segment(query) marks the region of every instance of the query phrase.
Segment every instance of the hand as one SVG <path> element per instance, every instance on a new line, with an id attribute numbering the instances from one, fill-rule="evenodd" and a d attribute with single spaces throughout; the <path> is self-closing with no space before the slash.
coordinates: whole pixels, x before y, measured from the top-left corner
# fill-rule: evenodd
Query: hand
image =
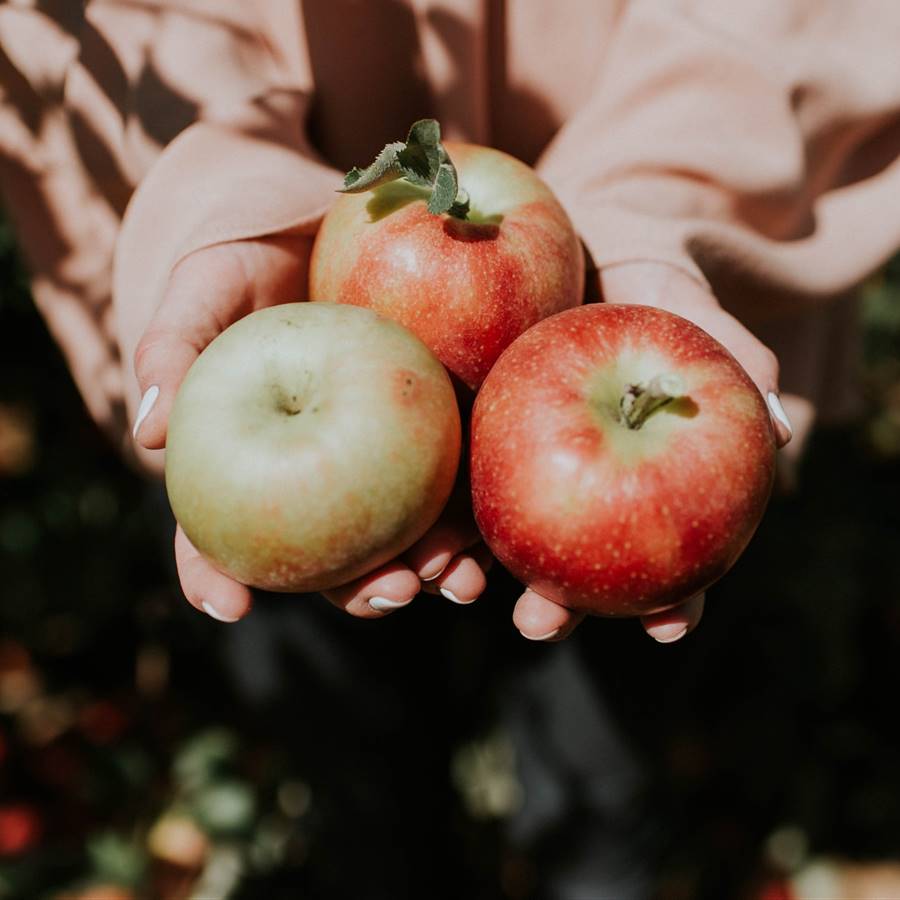
<path id="1" fill-rule="evenodd" d="M 324 594 L 333 604 L 358 617 L 371 618 L 379 617 L 408 605 L 420 591 L 440 595 L 457 604 L 466 605 L 475 601 L 486 587 L 486 574 L 492 562 L 491 556 L 481 539 L 472 517 L 468 483 L 460 479 L 447 506 L 438 522 L 400 558 L 364 576 L 352 583 Z"/>
<path id="2" fill-rule="evenodd" d="M 135 441 L 148 450 L 164 448 L 169 414 L 179 385 L 198 354 L 226 327 L 257 309 L 299 299 L 304 294 L 312 239 L 294 236 L 232 242 L 202 249 L 186 257 L 173 269 L 164 298 L 135 351 L 135 371 L 143 398 L 134 423 Z M 489 557 L 469 517 L 456 513 L 452 504 L 437 525 L 403 556 L 350 584 L 325 594 L 331 602 L 354 616 L 376 619 L 408 604 L 424 587 L 459 603 L 473 602 L 485 587 L 484 571 Z M 249 588 L 219 572 L 197 552 L 179 526 L 175 538 L 175 559 L 182 588 L 190 604 L 221 621 L 235 622 L 249 612 L 253 598 Z"/>
<path id="3" fill-rule="evenodd" d="M 791 438 L 791 427 L 778 396 L 778 362 L 774 354 L 736 319 L 723 310 L 712 293 L 680 269 L 666 264 L 646 262 L 636 262 L 610 267 L 601 273 L 601 293 L 605 301 L 655 306 L 675 313 L 697 324 L 727 348 L 747 372 L 759 389 L 770 411 L 778 446 L 784 446 Z M 556 641 L 564 639 L 579 625 L 585 616 L 560 606 L 527 588 L 519 599 L 514 612 L 514 623 L 525 637 L 535 640 Z M 705 598 L 702 594 L 685 600 L 682 604 L 662 612 L 642 617 L 642 625 L 650 636 L 663 643 L 675 642 L 696 627 L 702 615 Z"/>

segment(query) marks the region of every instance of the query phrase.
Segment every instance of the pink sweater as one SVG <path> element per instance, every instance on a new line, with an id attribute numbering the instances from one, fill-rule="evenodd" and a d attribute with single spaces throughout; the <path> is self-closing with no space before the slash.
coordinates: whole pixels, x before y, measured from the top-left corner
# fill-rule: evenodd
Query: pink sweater
<path id="1" fill-rule="evenodd" d="M 92 416 L 128 451 L 126 409 L 137 406 L 131 354 L 176 262 L 192 251 L 221 241 L 291 231 L 313 234 L 345 167 L 366 163 L 385 142 L 403 137 L 414 118 L 434 116 L 447 136 L 492 144 L 536 165 L 567 207 L 598 268 L 642 259 L 670 262 L 702 281 L 782 356 L 782 387 L 815 400 L 827 392 L 831 411 L 844 407 L 845 364 L 851 357 L 847 305 L 834 302 L 900 247 L 900 2 L 889 0 L 401 0 L 93 0 L 45 6 L 22 0 L 0 6 L 0 185 L 32 273 L 35 300 L 64 352 Z"/>

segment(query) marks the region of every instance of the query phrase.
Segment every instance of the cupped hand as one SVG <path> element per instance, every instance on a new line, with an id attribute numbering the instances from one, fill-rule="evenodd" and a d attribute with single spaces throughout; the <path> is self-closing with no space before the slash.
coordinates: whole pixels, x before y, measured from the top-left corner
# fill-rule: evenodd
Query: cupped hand
<path id="1" fill-rule="evenodd" d="M 230 324 L 258 309 L 303 298 L 312 243 L 309 237 L 281 236 L 264 239 L 230 242 L 199 250 L 183 259 L 172 272 L 164 297 L 135 351 L 135 370 L 142 396 L 133 429 L 137 444 L 151 451 L 165 447 L 169 413 L 182 380 L 201 351 Z M 380 618 L 408 604 L 424 588 L 463 605 L 474 601 L 484 589 L 488 555 L 472 522 L 451 505 L 440 521 L 405 554 L 351 584 L 325 593 L 333 604 L 361 618 Z M 251 589 L 218 571 L 195 549 L 179 526 L 175 538 L 175 557 L 179 579 L 186 598 L 194 607 L 221 621 L 234 622 L 246 615 L 252 606 Z"/>
<path id="2" fill-rule="evenodd" d="M 780 401 L 778 384 L 779 368 L 776 356 L 735 318 L 723 310 L 712 293 L 685 272 L 672 265 L 649 262 L 635 262 L 611 267 L 602 271 L 600 288 L 603 300 L 607 302 L 653 306 L 668 310 L 692 321 L 723 344 L 747 372 L 760 391 L 767 404 L 775 431 L 778 447 L 784 446 L 791 438 L 791 427 Z M 555 641 L 566 639 L 584 618 L 584 614 L 573 612 L 527 588 L 516 603 L 513 620 L 522 635 L 532 640 Z M 679 605 L 662 612 L 642 617 L 641 622 L 646 632 L 657 641 L 667 643 L 677 641 L 697 626 L 703 613 L 704 594 L 687 598 Z"/>
<path id="3" fill-rule="evenodd" d="M 491 558 L 469 516 L 457 511 L 451 506 L 430 530 L 400 558 L 345 586 L 325 593 L 326 597 L 335 605 L 354 615 L 364 618 L 378 618 L 406 606 L 421 592 L 438 594 L 458 605 L 467 605 L 475 601 L 486 587 L 486 573 L 490 566 Z"/>

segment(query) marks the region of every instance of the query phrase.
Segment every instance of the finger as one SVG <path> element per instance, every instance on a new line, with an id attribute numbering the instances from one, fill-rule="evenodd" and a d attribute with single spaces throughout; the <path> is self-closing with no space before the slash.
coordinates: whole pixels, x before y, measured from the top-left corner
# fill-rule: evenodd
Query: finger
<path id="1" fill-rule="evenodd" d="M 404 560 L 423 582 L 432 582 L 444 573 L 453 558 L 462 551 L 474 545 L 481 539 L 473 520 L 469 519 L 460 522 L 452 521 L 440 521 L 433 527 L 411 548 L 404 555 Z"/>
<path id="2" fill-rule="evenodd" d="M 793 436 L 793 427 L 785 409 L 777 392 L 772 391 L 766 394 L 766 400 L 772 419 L 776 434 L 776 443 L 779 448 L 783 447 L 790 442 Z"/>
<path id="3" fill-rule="evenodd" d="M 346 585 L 324 592 L 324 596 L 335 606 L 356 617 L 363 618 L 380 618 L 408 605 L 420 590 L 420 581 L 413 571 L 398 560 L 396 560 Z"/>
<path id="4" fill-rule="evenodd" d="M 785 446 L 793 437 L 793 428 L 780 398 L 779 385 L 779 363 L 776 355 L 737 320 L 728 313 L 722 312 L 711 327 L 710 333 L 729 349 L 757 387 L 765 400 L 776 437 L 776 443 L 779 448 Z"/>
<path id="5" fill-rule="evenodd" d="M 783 405 L 794 428 L 794 435 L 789 445 L 778 454 L 776 474 L 776 483 L 779 491 L 789 494 L 794 492 L 798 489 L 800 467 L 816 416 L 816 407 L 807 399 L 798 395 L 788 393 L 780 395 Z"/>
<path id="6" fill-rule="evenodd" d="M 721 309 L 713 311 L 704 310 L 696 322 L 727 348 L 750 377 L 765 400 L 776 437 L 776 444 L 780 449 L 790 441 L 793 434 L 792 426 L 779 397 L 779 364 L 776 355 L 735 318 Z"/>
<path id="7" fill-rule="evenodd" d="M 225 327 L 250 310 L 245 274 L 235 256 L 224 247 L 212 247 L 188 256 L 174 269 L 161 304 L 144 333 L 135 351 L 134 364 L 141 397 L 133 428 L 133 437 L 148 450 L 165 447 L 167 420 L 178 388 L 186 373 L 199 354 Z"/>
<path id="8" fill-rule="evenodd" d="M 135 417 L 133 435 L 146 449 L 159 449 L 165 445 L 168 416 L 178 388 L 188 369 L 202 350 L 227 327 L 255 309 L 301 299 L 311 243 L 309 238 L 298 236 L 274 236 L 255 240 L 231 242 L 201 249 L 180 261 L 173 270 L 162 301 L 136 349 L 134 363 L 141 399 Z"/>
<path id="9" fill-rule="evenodd" d="M 661 643 L 672 643 L 678 641 L 695 628 L 701 619 L 705 603 L 705 594 L 701 593 L 682 604 L 669 610 L 641 617 L 641 623 L 649 636 Z"/>
<path id="10" fill-rule="evenodd" d="M 462 556 L 470 557 L 478 566 L 485 576 L 489 573 L 495 562 L 493 555 L 487 546 L 482 542 L 478 542 L 465 553 Z M 422 580 L 422 592 L 434 595 L 441 595 L 441 578 L 439 577 L 428 581 Z M 444 575 L 443 571 L 440 575 Z"/>
<path id="11" fill-rule="evenodd" d="M 252 595 L 250 589 L 215 569 L 196 549 L 178 525 L 175 535 L 175 558 L 178 575 L 185 597 L 197 609 L 222 622 L 235 622 L 247 614 L 252 606 Z"/>
<path id="12" fill-rule="evenodd" d="M 475 601 L 482 593 L 486 586 L 485 570 L 477 557 L 473 554 L 466 553 L 455 556 L 448 564 L 441 575 L 430 586 L 430 592 L 435 590 L 451 602 L 461 605 L 467 605 Z"/>
<path id="13" fill-rule="evenodd" d="M 712 310 L 704 308 L 693 320 L 729 350 L 757 387 L 766 403 L 775 434 L 777 447 L 783 447 L 791 440 L 793 429 L 779 396 L 779 362 L 774 353 L 733 316 L 719 308 Z"/>
<path id="14" fill-rule="evenodd" d="M 551 642 L 560 641 L 569 636 L 585 617 L 584 613 L 575 612 L 557 604 L 527 587 L 518 600 L 513 613 L 513 623 L 523 636 L 529 640 Z"/>

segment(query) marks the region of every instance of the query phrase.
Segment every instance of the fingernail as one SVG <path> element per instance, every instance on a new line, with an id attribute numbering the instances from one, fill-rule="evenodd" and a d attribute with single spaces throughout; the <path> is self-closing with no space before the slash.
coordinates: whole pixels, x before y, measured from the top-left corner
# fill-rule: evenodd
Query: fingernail
<path id="1" fill-rule="evenodd" d="M 687 632 L 687 625 L 679 624 L 672 624 L 674 625 L 662 626 L 652 629 L 651 637 L 658 642 L 664 644 L 676 642 L 681 639 Z"/>
<path id="2" fill-rule="evenodd" d="M 791 437 L 793 433 L 793 429 L 778 395 L 773 392 L 769 392 L 767 396 L 767 402 L 770 410 L 773 415 L 787 430 Z"/>
<path id="3" fill-rule="evenodd" d="M 132 434 L 135 440 L 140 427 L 152 409 L 159 395 L 159 387 L 156 385 L 151 385 L 145 392 L 140 402 L 135 421 Z"/>
<path id="4" fill-rule="evenodd" d="M 520 632 L 523 637 L 531 641 L 547 641 L 552 639 L 559 635 L 561 629 L 557 628 L 545 634 L 538 636 L 533 636 Z"/>
<path id="5" fill-rule="evenodd" d="M 434 580 L 441 576 L 444 572 L 447 566 L 449 561 L 441 565 L 439 569 L 432 574 L 426 575 L 420 575 L 420 580 L 424 582 L 429 582 Z"/>
<path id="6" fill-rule="evenodd" d="M 211 604 L 206 601 L 202 601 L 202 608 L 209 616 L 218 621 L 226 623 L 233 623 L 239 620 L 241 617 L 227 617 L 215 609 Z"/>
<path id="7" fill-rule="evenodd" d="M 452 591 L 444 587 L 440 588 L 440 592 L 444 597 L 457 604 L 462 605 L 468 605 L 474 602 L 477 598 L 476 596 L 468 600 L 462 600 L 455 595 Z"/>
<path id="8" fill-rule="evenodd" d="M 411 602 L 412 598 L 403 601 L 399 601 L 379 596 L 375 596 L 368 600 L 369 606 L 374 610 L 380 612 L 384 612 L 397 609 L 407 605 Z"/>

